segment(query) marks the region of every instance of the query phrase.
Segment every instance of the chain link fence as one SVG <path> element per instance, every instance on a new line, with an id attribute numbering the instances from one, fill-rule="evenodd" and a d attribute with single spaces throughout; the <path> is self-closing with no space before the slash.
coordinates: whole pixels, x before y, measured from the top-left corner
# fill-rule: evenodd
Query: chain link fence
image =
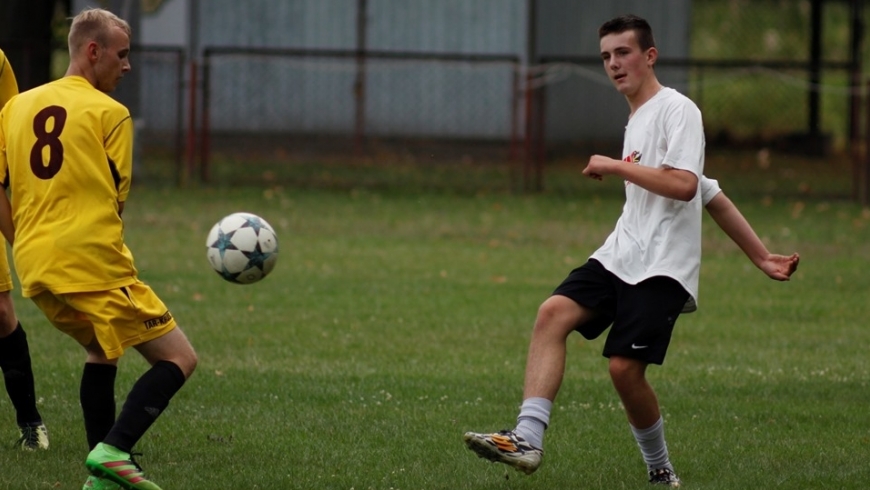
<path id="1" fill-rule="evenodd" d="M 508 183 L 506 162 L 511 160 L 518 148 L 518 89 L 519 59 L 513 56 L 333 50 L 258 49 L 245 48 L 205 48 L 204 65 L 201 158 L 204 179 L 210 182 L 254 182 L 274 179 L 304 185 L 326 185 L 334 187 L 393 185 L 403 177 L 407 186 L 445 186 L 444 178 L 476 187 L 498 186 L 504 188 Z M 427 172 L 414 174 L 414 168 L 426 164 Z M 493 180 L 490 172 L 504 174 Z M 468 178 L 480 172 L 480 179 Z"/>
<path id="2" fill-rule="evenodd" d="M 597 56 L 526 56 L 415 52 L 342 49 L 301 49 L 203 46 L 188 79 L 182 50 L 142 48 L 134 51 L 134 68 L 150 73 L 137 84 L 121 83 L 117 96 L 130 106 L 137 120 L 146 174 L 163 180 L 186 180 L 185 175 L 217 184 L 247 183 L 339 187 L 444 187 L 474 190 L 494 189 L 571 191 L 577 187 L 576 165 L 594 151 L 619 151 L 619 142 L 596 116 L 605 111 L 627 111 L 624 102 L 614 92 Z M 711 161 L 722 155 L 721 173 L 736 182 L 750 165 L 776 169 L 781 161 L 828 164 L 825 182 L 787 186 L 799 194 L 823 186 L 825 195 L 852 197 L 867 172 L 855 162 L 862 162 L 867 130 L 864 68 L 870 54 L 863 49 L 868 14 L 860 0 L 693 0 L 690 11 L 686 53 L 677 57 L 661 51 L 657 71 L 665 83 L 689 95 L 703 111 Z"/>
<path id="3" fill-rule="evenodd" d="M 134 122 L 134 177 L 151 181 L 174 182 L 182 175 L 184 152 L 184 103 L 186 99 L 184 73 L 186 64 L 183 50 L 179 47 L 151 47 L 133 45 L 130 54 L 132 70 L 110 95 L 128 107 Z"/>

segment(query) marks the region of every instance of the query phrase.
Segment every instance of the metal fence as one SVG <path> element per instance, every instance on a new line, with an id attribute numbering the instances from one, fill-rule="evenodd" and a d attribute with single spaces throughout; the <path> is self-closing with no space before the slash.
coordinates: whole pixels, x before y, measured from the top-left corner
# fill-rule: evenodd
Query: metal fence
<path id="1" fill-rule="evenodd" d="M 744 150 L 749 156 L 754 151 L 774 152 L 793 159 L 815 159 L 823 166 L 834 160 L 850 162 L 836 167 L 834 176 L 826 166 L 827 195 L 866 199 L 870 185 L 866 152 L 867 130 L 866 90 L 863 72 L 869 54 L 862 50 L 868 16 L 861 0 L 831 1 L 744 0 L 694 0 L 692 9 L 688 57 L 674 57 L 660 50 L 657 72 L 661 81 L 691 97 L 702 110 L 709 152 Z M 602 110 L 628 111 L 623 102 L 604 94 L 605 101 L 590 100 L 587 94 L 612 91 L 598 56 L 540 56 L 532 69 L 535 74 L 529 138 L 525 173 L 533 177 L 526 187 L 537 190 L 547 187 L 546 173 L 554 161 L 583 160 L 592 151 L 620 152 L 619 141 L 602 141 L 593 131 L 578 132 L 571 138 L 552 129 L 554 120 L 580 127 Z M 739 188 L 752 188 L 751 181 Z"/>
<path id="2" fill-rule="evenodd" d="M 551 173 L 554 166 L 587 158 L 590 150 L 617 151 L 626 105 L 610 86 L 596 53 L 597 35 L 577 32 L 575 21 L 555 15 L 566 5 L 589 16 L 605 15 L 612 6 L 602 2 L 586 7 L 563 0 L 529 0 L 526 4 L 548 12 L 536 19 L 516 2 L 500 20 L 475 23 L 479 8 L 466 15 L 439 2 L 422 0 L 388 10 L 385 3 L 333 0 L 358 9 L 333 15 L 313 1 L 292 3 L 295 9 L 312 9 L 310 31 L 299 25 L 289 35 L 279 19 L 260 19 L 267 34 L 226 33 L 224 37 L 250 44 L 252 38 L 306 46 L 297 48 L 214 45 L 232 14 L 210 12 L 209 2 L 201 2 L 199 44 L 182 48 L 133 45 L 133 71 L 113 95 L 130 107 L 137 124 L 137 172 L 152 180 L 186 182 L 191 178 L 224 183 L 273 181 L 303 185 L 355 185 L 378 181 L 391 186 L 437 174 L 462 185 L 537 190 L 572 185 Z M 870 125 L 864 69 L 870 57 L 865 40 L 869 15 L 862 0 L 696 0 L 678 17 L 688 16 L 686 33 L 662 43 L 658 72 L 665 83 L 689 95 L 702 109 L 710 151 L 740 148 L 819 156 L 835 152 L 853 162 L 849 178 L 831 193 L 846 196 L 868 195 L 870 186 L 866 147 Z M 663 22 L 656 2 L 627 2 L 643 16 L 646 10 Z M 440 20 L 428 30 L 423 10 Z M 261 16 L 269 11 L 267 0 L 255 3 Z M 32 68 L 24 58 L 15 69 L 23 72 Z M 393 24 L 403 26 L 399 35 L 391 36 Z M 475 45 L 485 54 L 468 54 Z M 4 46 L 8 53 L 22 46 Z M 584 17 L 586 27 L 596 22 Z"/>
<path id="3" fill-rule="evenodd" d="M 502 162 L 510 161 L 518 152 L 520 59 L 515 56 L 376 51 L 206 47 L 204 51 L 200 162 L 203 180 L 237 182 L 257 178 L 273 164 L 297 171 L 296 178 L 309 178 L 301 169 L 314 153 L 321 159 L 340 158 L 376 160 L 381 164 L 397 164 L 424 161 L 443 164 L 472 153 Z M 266 162 L 259 168 L 250 162 Z M 331 176 L 334 185 L 340 177 Z"/>
<path id="4" fill-rule="evenodd" d="M 184 173 L 185 127 L 184 121 L 186 93 L 185 74 L 186 61 L 183 49 L 179 47 L 154 47 L 134 45 L 131 50 L 131 71 L 111 95 L 129 108 L 134 121 L 135 130 L 134 145 L 134 172 L 136 177 L 171 182 L 178 180 Z"/>

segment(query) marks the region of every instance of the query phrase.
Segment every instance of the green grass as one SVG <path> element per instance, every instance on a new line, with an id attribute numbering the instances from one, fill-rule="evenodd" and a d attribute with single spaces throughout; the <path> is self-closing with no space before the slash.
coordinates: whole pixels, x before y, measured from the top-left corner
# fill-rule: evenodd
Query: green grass
<path id="1" fill-rule="evenodd" d="M 466 489 L 647 488 L 642 463 L 601 356 L 602 340 L 570 339 L 568 369 L 547 436 L 544 467 L 529 478 L 479 459 L 464 448 L 460 437 L 466 430 L 496 430 L 512 425 L 520 400 L 527 342 L 537 307 L 573 266 L 580 265 L 608 234 L 623 204 L 618 182 L 584 183 L 578 192 L 529 196 L 489 193 L 462 195 L 414 191 L 316 190 L 247 187 L 229 189 L 136 187 L 126 208 L 127 238 L 142 276 L 170 307 L 201 356 L 198 370 L 137 447 L 145 470 L 166 489 Z M 870 278 L 863 269 L 870 259 L 870 212 L 846 202 L 782 196 L 765 188 L 761 177 L 759 193 L 731 194 L 773 251 L 802 253 L 802 265 L 790 283 L 773 282 L 755 269 L 708 217 L 705 222 L 700 311 L 680 318 L 666 364 L 649 370 L 662 405 L 673 460 L 688 489 L 779 488 L 865 489 L 870 485 L 869 363 L 867 355 Z M 51 450 L 27 455 L 9 448 L 15 436 L 13 411 L 6 396 L 0 398 L 0 427 L 10 445 L 0 450 L 0 489 L 79 489 L 84 481 L 86 446 L 77 399 L 83 351 L 46 323 L 32 305 L 16 295 L 16 306 L 31 340 L 41 410 L 51 431 Z M 226 283 L 210 270 L 203 251 L 206 230 L 223 215 L 243 210 L 259 213 L 276 227 L 282 244 L 278 267 L 263 282 L 246 287 Z M 119 404 L 146 364 L 133 351 L 122 359 L 117 392 Z"/>

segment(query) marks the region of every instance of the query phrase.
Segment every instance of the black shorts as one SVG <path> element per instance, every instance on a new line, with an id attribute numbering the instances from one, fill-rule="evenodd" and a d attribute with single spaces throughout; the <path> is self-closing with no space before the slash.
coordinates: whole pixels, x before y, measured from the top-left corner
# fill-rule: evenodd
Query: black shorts
<path id="1" fill-rule="evenodd" d="M 635 285 L 628 284 L 606 269 L 597 260 L 591 259 L 585 264 L 573 270 L 555 290 L 553 294 L 567 297 L 596 313 L 593 319 L 578 326 L 575 330 L 589 340 L 597 338 L 612 324 L 604 346 L 603 354 L 606 358 L 616 354 L 654 364 L 663 364 L 675 322 L 690 295 L 679 282 L 667 276 L 654 276 Z"/>

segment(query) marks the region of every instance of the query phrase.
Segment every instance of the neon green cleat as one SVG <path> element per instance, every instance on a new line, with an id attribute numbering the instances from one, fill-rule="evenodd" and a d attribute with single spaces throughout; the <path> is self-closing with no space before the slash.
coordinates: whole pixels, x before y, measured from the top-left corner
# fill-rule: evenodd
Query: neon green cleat
<path id="1" fill-rule="evenodd" d="M 92 475 L 116 483 L 122 488 L 128 490 L 161 490 L 159 486 L 145 478 L 142 468 L 135 461 L 132 455 L 107 444 L 100 443 L 88 454 L 85 464 Z"/>
<path id="2" fill-rule="evenodd" d="M 14 446 L 23 450 L 32 451 L 39 449 L 49 449 L 49 442 L 47 428 L 42 424 L 34 426 L 19 426 L 20 437 L 16 442 Z"/>
<path id="3" fill-rule="evenodd" d="M 100 478 L 93 476 L 89 476 L 84 485 L 82 490 L 120 490 L 122 487 L 115 483 L 110 480 Z"/>

